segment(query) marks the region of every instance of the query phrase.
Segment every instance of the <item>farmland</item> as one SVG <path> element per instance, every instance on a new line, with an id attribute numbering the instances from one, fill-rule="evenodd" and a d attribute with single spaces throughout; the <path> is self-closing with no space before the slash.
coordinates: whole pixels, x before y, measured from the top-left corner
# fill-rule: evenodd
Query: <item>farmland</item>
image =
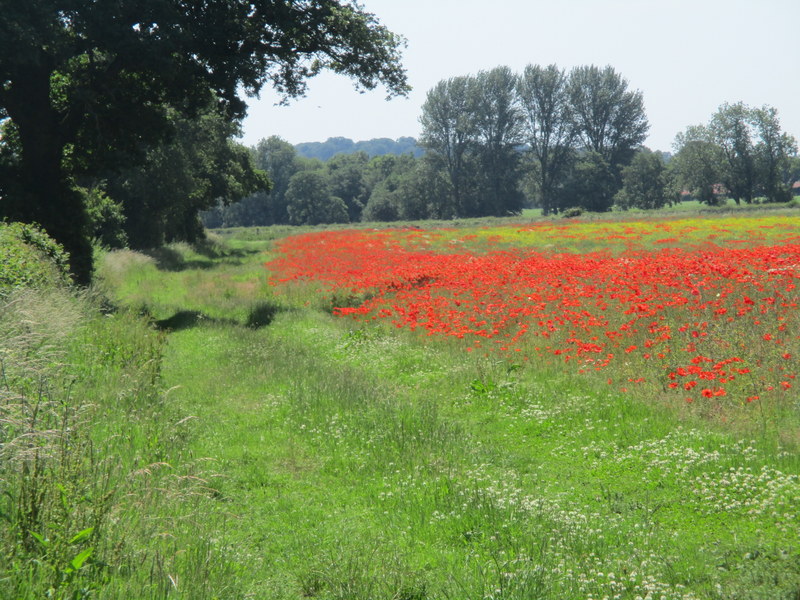
<path id="1" fill-rule="evenodd" d="M 103 290 L 121 312 L 98 322 L 105 337 L 89 336 L 94 346 L 126 343 L 116 319 L 142 315 L 161 330 L 148 348 L 160 347 L 159 400 L 127 409 L 111 393 L 94 444 L 108 431 L 120 463 L 136 473 L 94 552 L 106 562 L 101 577 L 83 567 L 84 587 L 103 597 L 234 598 L 724 599 L 794 598 L 800 588 L 800 493 L 797 292 L 800 219 L 789 211 L 777 213 L 515 222 L 410 223 L 403 227 L 305 230 L 269 228 L 220 231 L 201 249 L 179 244 L 148 256 L 127 251 L 105 253 L 99 261 Z M 114 426 L 114 408 L 126 409 L 124 421 Z M 151 412 L 161 425 L 147 425 Z"/>

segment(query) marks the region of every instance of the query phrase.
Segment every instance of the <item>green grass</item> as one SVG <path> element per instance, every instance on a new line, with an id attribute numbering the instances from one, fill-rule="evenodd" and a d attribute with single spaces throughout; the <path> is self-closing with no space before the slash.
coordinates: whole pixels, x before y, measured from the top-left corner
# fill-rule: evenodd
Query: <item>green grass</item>
<path id="1" fill-rule="evenodd" d="M 49 346 L 66 348 L 74 366 L 59 372 L 76 380 L 71 395 L 86 399 L 84 456 L 96 459 L 60 481 L 84 481 L 86 487 L 69 491 L 73 510 L 52 515 L 84 514 L 65 525 L 53 516 L 49 539 L 61 540 L 58 552 L 17 552 L 13 569 L 1 570 L 0 597 L 61 597 L 114 598 L 403 599 L 612 599 L 795 599 L 800 591 L 800 460 L 780 425 L 736 429 L 674 408 L 614 394 L 588 381 L 542 365 L 515 366 L 378 324 L 364 325 L 333 317 L 310 289 L 274 297 L 263 268 L 272 239 L 287 232 L 263 228 L 228 232 L 210 248 L 174 247 L 154 257 L 119 251 L 101 257 L 103 290 L 120 309 L 105 316 L 84 307 L 59 321 L 73 323 Z M 92 539 L 92 555 L 69 583 L 58 583 L 87 540 L 69 543 L 97 513 L 103 516 Z M 87 473 L 104 473 L 112 496 L 92 514 L 83 498 L 96 497 Z M 61 501 L 54 485 L 53 507 Z"/>
<path id="2" fill-rule="evenodd" d="M 193 436 L 195 453 L 216 457 L 224 477 L 218 484 L 224 511 L 236 514 L 226 524 L 229 546 L 238 548 L 252 578 L 249 594 L 260 598 L 533 597 L 572 598 L 619 593 L 630 599 L 653 590 L 672 598 L 715 597 L 718 584 L 733 597 L 777 597 L 782 588 L 788 595 L 800 585 L 794 518 L 798 489 L 796 456 L 777 456 L 768 440 L 738 440 L 726 434 L 692 426 L 644 405 L 589 389 L 561 375 L 515 371 L 418 346 L 417 342 L 376 334 L 364 337 L 320 312 L 283 313 L 265 330 L 247 331 L 207 325 L 172 335 L 164 372 L 185 383 L 176 396 L 198 415 Z"/>

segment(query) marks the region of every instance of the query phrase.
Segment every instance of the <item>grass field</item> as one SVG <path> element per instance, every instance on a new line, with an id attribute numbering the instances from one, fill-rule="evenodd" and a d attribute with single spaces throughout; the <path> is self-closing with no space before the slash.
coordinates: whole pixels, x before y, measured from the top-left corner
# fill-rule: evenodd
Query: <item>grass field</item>
<path id="1" fill-rule="evenodd" d="M 103 254 L 99 280 L 116 309 L 96 317 L 59 304 L 72 321 L 60 347 L 83 356 L 71 397 L 91 398 L 83 456 L 98 455 L 91 468 L 106 474 L 106 512 L 90 513 L 101 490 L 54 488 L 54 502 L 87 510 L 54 510 L 36 540 L 0 578 L 2 597 L 122 598 L 519 599 L 796 599 L 800 593 L 800 399 L 793 357 L 800 356 L 797 299 L 799 217 L 794 212 L 705 215 L 684 219 L 541 221 L 485 229 L 481 223 L 351 232 L 313 230 L 304 238 L 285 238 L 296 230 L 267 228 L 224 232 L 199 249 L 178 244 L 151 256 L 126 251 Z M 605 279 L 635 257 L 641 260 L 621 276 L 641 290 L 635 302 Z M 599 293 L 606 306 L 601 321 L 595 312 Z M 647 265 L 664 266 L 657 284 Z M 588 342 L 603 346 L 601 352 L 580 351 Z M 685 276 L 674 284 L 669 265 Z M 546 304 L 535 315 L 524 308 Z"/>

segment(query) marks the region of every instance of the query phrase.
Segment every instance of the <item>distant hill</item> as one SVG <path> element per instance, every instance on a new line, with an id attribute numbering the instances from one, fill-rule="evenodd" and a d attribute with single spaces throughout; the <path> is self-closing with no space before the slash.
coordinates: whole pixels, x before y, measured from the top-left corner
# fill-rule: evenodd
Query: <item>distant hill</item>
<path id="1" fill-rule="evenodd" d="M 396 140 L 385 138 L 377 138 L 369 140 L 355 142 L 348 138 L 340 137 L 328 138 L 325 142 L 307 142 L 294 145 L 298 154 L 307 158 L 316 158 L 326 161 L 336 154 L 344 153 L 348 154 L 363 151 L 371 157 L 389 154 L 399 155 L 408 153 L 412 153 L 418 157 L 425 153 L 423 149 L 418 146 L 415 139 L 411 137 L 401 137 Z"/>

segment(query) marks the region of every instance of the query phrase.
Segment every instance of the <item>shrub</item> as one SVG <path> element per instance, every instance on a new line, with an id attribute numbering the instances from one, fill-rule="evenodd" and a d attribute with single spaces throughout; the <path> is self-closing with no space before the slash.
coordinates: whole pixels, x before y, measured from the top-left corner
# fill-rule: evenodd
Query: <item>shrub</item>
<path id="1" fill-rule="evenodd" d="M 69 281 L 68 256 L 61 245 L 56 242 L 37 226 L 19 223 L 0 223 L 0 254 L 4 258 L 0 264 L 0 298 L 7 296 L 10 290 L 23 287 L 45 287 L 65 284 Z"/>
<path id="2" fill-rule="evenodd" d="M 83 195 L 92 230 L 91 235 L 94 240 L 101 245 L 108 248 L 117 249 L 126 247 L 128 242 L 127 235 L 124 229 L 125 217 L 122 204 L 115 201 L 106 194 L 102 187 L 95 186 L 87 188 L 78 188 L 77 191 Z"/>

